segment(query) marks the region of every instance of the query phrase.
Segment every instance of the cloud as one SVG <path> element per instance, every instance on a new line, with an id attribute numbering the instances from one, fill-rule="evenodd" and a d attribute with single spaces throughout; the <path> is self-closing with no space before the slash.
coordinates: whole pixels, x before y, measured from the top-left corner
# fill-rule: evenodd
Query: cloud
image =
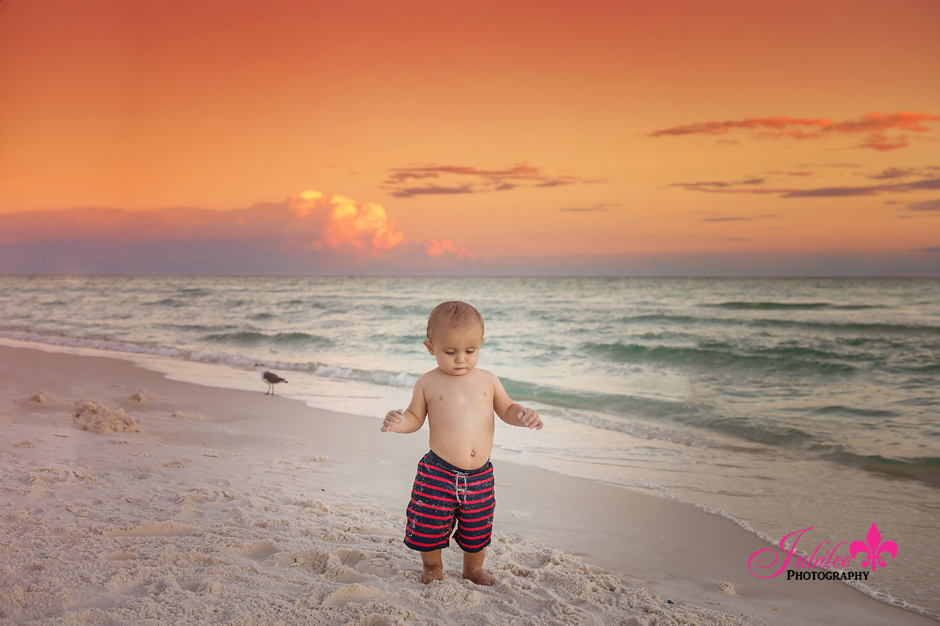
<path id="1" fill-rule="evenodd" d="M 286 205 L 299 222 L 292 225 L 302 231 L 312 223 L 319 227 L 319 233 L 303 243 L 303 247 L 318 249 L 328 248 L 337 249 L 350 246 L 360 253 L 375 253 L 388 250 L 402 241 L 405 235 L 396 229 L 394 220 L 389 219 L 383 206 L 375 203 L 358 203 L 353 199 L 337 194 L 327 199 L 318 191 L 308 190 L 288 198 Z"/>
<path id="2" fill-rule="evenodd" d="M 671 187 L 678 187 L 690 191 L 694 191 L 714 193 L 741 193 L 762 195 L 787 193 L 793 190 L 789 188 L 779 188 L 757 187 L 752 186 L 746 187 L 738 187 L 738 185 L 754 185 L 755 183 L 751 181 L 725 182 L 716 181 L 710 182 L 682 183 L 675 183 L 668 185 Z"/>
<path id="3" fill-rule="evenodd" d="M 762 178 L 751 178 L 738 181 L 725 182 L 723 181 L 706 181 L 691 183 L 677 183 L 671 184 L 668 186 L 685 188 L 690 190 L 703 191 L 711 191 L 731 193 L 735 193 L 734 188 L 740 185 L 749 185 L 747 186 L 760 185 L 766 181 Z M 760 191 L 752 189 L 747 193 L 761 193 Z M 773 193 L 772 190 L 766 193 Z"/>
<path id="4" fill-rule="evenodd" d="M 446 255 L 450 255 L 455 256 L 460 259 L 470 258 L 471 259 L 476 258 L 470 251 L 465 248 L 457 248 L 450 239 L 436 240 L 432 238 L 425 245 L 425 249 L 427 257 L 440 257 Z"/>
<path id="5" fill-rule="evenodd" d="M 618 203 L 601 203 L 588 207 L 574 207 L 557 209 L 562 212 L 604 212 L 611 211 L 613 207 L 622 206 Z"/>
<path id="6" fill-rule="evenodd" d="M 735 121 L 713 121 L 679 126 L 658 130 L 647 135 L 651 137 L 676 136 L 698 134 L 709 134 L 713 135 L 726 134 L 735 129 L 750 129 L 754 130 L 763 128 L 784 129 L 790 126 L 800 126 L 817 127 L 827 123 L 832 124 L 827 120 L 796 119 L 783 116 L 769 118 L 751 118 Z"/>
<path id="7" fill-rule="evenodd" d="M 935 199 L 935 200 L 916 202 L 908 204 L 907 208 L 912 211 L 921 212 L 940 212 L 940 199 Z"/>
<path id="8" fill-rule="evenodd" d="M 359 253 L 370 254 L 390 249 L 405 238 L 380 204 L 358 202 L 338 194 L 328 197 L 317 191 L 309 190 L 293 196 L 281 203 L 261 203 L 245 209 L 220 211 L 192 208 L 176 208 L 141 211 L 93 208 L 0 214 L 0 244 L 47 241 L 106 240 L 125 242 L 168 240 L 278 240 L 283 246 L 322 249 L 353 249 Z"/>
<path id="9" fill-rule="evenodd" d="M 215 241 L 152 241 L 103 245 L 98 241 L 70 242 L 43 242 L 0 246 L 0 274 L 165 274 L 188 275 L 342 275 L 394 276 L 398 275 L 439 276 L 671 276 L 679 277 L 764 276 L 772 277 L 841 276 L 940 276 L 940 247 L 875 252 L 813 251 L 770 252 L 746 251 L 612 255 L 505 256 L 474 260 L 460 259 L 451 253 L 429 258 L 423 244 L 404 241 L 380 256 L 349 254 L 341 255 L 334 251 L 306 251 L 304 256 L 285 255 L 252 242 L 219 240 Z M 724 246 L 746 248 L 727 242 Z"/>
<path id="10" fill-rule="evenodd" d="M 813 176 L 815 172 L 809 171 L 772 171 L 768 174 L 778 175 L 782 175 L 796 177 L 804 177 Z"/>
<path id="11" fill-rule="evenodd" d="M 907 183 L 902 183 L 887 185 L 866 186 L 858 187 L 833 187 L 805 190 L 791 190 L 780 197 L 786 198 L 803 197 L 838 197 L 861 196 L 872 196 L 887 192 L 908 192 L 920 190 L 927 190 L 940 189 L 940 178 L 936 178 Z"/>
<path id="12" fill-rule="evenodd" d="M 695 191 L 711 193 L 748 194 L 764 195 L 769 194 L 777 194 L 782 198 L 813 197 L 842 197 L 875 196 L 886 192 L 895 193 L 901 193 L 925 190 L 935 190 L 940 189 L 940 178 L 933 178 L 913 182 L 866 186 L 829 187 L 810 189 L 755 187 L 751 186 L 741 187 L 735 185 L 753 184 L 749 181 L 740 181 L 736 183 L 714 182 L 682 183 L 673 183 L 670 187 L 677 187 L 690 191 Z"/>
<path id="13" fill-rule="evenodd" d="M 392 196 L 403 198 L 410 198 L 421 195 L 468 194 L 511 190 L 521 186 L 532 187 L 548 187 L 605 182 L 600 180 L 587 180 L 577 176 L 544 174 L 539 168 L 522 163 L 503 169 L 481 169 L 470 166 L 431 166 L 395 168 L 389 169 L 389 177 L 379 185 L 384 189 L 390 190 Z"/>
<path id="14" fill-rule="evenodd" d="M 896 167 L 887 168 L 878 173 L 867 176 L 868 179 L 883 180 L 888 180 L 916 176 L 929 176 L 940 171 L 940 167 L 934 166 L 927 166 L 919 168 L 912 167 L 906 168 L 894 168 Z"/>
<path id="15" fill-rule="evenodd" d="M 716 223 L 723 222 L 748 221 L 756 221 L 757 219 L 778 217 L 778 214 L 760 214 L 748 217 L 732 216 L 712 217 L 700 219 L 703 222 L 712 222 Z"/>
<path id="16" fill-rule="evenodd" d="M 823 167 L 846 168 L 856 168 L 860 166 L 856 163 L 844 162 L 838 163 L 808 163 L 796 164 L 796 167 L 807 168 Z"/>
<path id="17" fill-rule="evenodd" d="M 867 139 L 857 147 L 886 151 L 908 146 L 906 135 L 890 140 L 884 133 L 889 130 L 905 130 L 911 132 L 922 133 L 930 130 L 922 123 L 940 121 L 940 116 L 903 111 L 898 113 L 870 113 L 858 119 L 836 122 L 823 118 L 794 118 L 785 116 L 704 122 L 661 129 L 648 133 L 649 137 L 696 135 L 722 135 L 737 130 L 749 130 L 755 138 L 808 140 L 818 139 L 836 134 L 868 134 Z"/>
<path id="18" fill-rule="evenodd" d="M 865 141 L 857 146 L 861 148 L 868 148 L 880 151 L 888 151 L 903 148 L 908 146 L 907 136 L 903 135 L 892 141 L 882 133 L 876 133 L 867 137 Z"/>
<path id="19" fill-rule="evenodd" d="M 329 219 L 324 230 L 324 240 L 329 247 L 337 248 L 350 243 L 360 252 L 388 250 L 399 243 L 404 239 L 404 234 L 396 230 L 394 221 L 388 219 L 385 209 L 381 205 L 374 203 L 364 203 L 358 206 L 355 200 L 335 194 L 330 200 Z M 367 244 L 371 244 L 371 250 Z"/>
<path id="20" fill-rule="evenodd" d="M 30 262 L 10 261 L 21 271 L 40 268 L 72 267 L 70 258 L 85 264 L 78 268 L 107 268 L 107 272 L 124 267 L 126 271 L 202 273 L 208 270 L 250 272 L 244 264 L 250 259 L 260 273 L 282 267 L 379 268 L 388 263 L 423 268 L 432 260 L 438 264 L 448 259 L 474 260 L 473 252 L 455 245 L 450 239 L 430 240 L 425 244 L 405 241 L 405 236 L 382 205 L 309 190 L 291 196 L 281 203 L 260 203 L 247 208 L 224 211 L 189 208 L 176 208 L 142 211 L 90 208 L 0 214 L 0 247 L 9 258 L 34 259 Z M 0 271 L 12 271 L 8 267 L 0 266 Z"/>
<path id="21" fill-rule="evenodd" d="M 903 168 L 905 169 L 891 167 L 893 168 L 887 168 L 876 174 L 868 175 L 867 178 L 878 180 L 887 180 L 912 176 L 916 173 L 916 168 Z"/>
<path id="22" fill-rule="evenodd" d="M 394 197 L 409 198 L 421 195 L 436 195 L 463 194 L 478 193 L 471 185 L 466 185 L 451 187 L 446 187 L 434 185 L 427 185 L 429 186 L 404 188 L 390 192 Z M 507 186 L 493 190 L 507 190 Z"/>

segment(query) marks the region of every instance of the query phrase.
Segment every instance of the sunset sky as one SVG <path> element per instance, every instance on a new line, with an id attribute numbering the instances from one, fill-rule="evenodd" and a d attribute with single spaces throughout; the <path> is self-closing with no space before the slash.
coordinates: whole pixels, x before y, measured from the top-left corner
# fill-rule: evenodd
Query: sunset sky
<path id="1" fill-rule="evenodd" d="M 708 275 L 940 275 L 940 3 L 935 0 L 790 2 L 740 1 L 451 2 L 248 0 L 0 0 L 0 272 L 365 273 Z"/>

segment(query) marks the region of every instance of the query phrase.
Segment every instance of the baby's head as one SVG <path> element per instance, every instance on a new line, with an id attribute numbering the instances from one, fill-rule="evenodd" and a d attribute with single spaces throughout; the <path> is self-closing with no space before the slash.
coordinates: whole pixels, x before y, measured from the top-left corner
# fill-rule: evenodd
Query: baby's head
<path id="1" fill-rule="evenodd" d="M 470 372 L 476 365 L 480 346 L 483 342 L 484 326 L 483 318 L 475 308 L 465 302 L 452 301 L 439 304 L 430 314 L 427 329 L 427 340 L 423 342 L 431 355 L 435 356 L 440 369 L 449 375 L 462 375 Z"/>

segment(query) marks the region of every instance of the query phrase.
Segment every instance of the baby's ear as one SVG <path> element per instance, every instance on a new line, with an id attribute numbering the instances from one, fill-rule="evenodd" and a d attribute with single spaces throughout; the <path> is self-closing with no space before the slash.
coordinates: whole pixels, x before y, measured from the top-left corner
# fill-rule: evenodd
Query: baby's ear
<path id="1" fill-rule="evenodd" d="M 430 355 L 434 356 L 434 351 L 432 343 L 428 340 L 424 340 L 423 343 L 428 350 L 430 354 Z"/>

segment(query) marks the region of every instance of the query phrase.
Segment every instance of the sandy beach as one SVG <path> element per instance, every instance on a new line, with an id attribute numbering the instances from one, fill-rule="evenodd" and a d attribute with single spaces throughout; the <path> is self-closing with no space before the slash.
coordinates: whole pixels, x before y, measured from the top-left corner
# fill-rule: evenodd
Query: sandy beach
<path id="1" fill-rule="evenodd" d="M 494 538 L 486 563 L 499 582 L 488 589 L 459 578 L 460 553 L 453 545 L 445 554 L 446 580 L 426 586 L 419 583 L 420 561 L 402 542 L 405 505 L 417 460 L 427 449 L 426 431 L 407 436 L 380 433 L 380 419 L 316 410 L 294 399 L 266 396 L 260 378 L 254 390 L 219 389 L 174 381 L 124 360 L 83 355 L 7 341 L 0 348 L 0 513 L 3 517 L 0 568 L 0 624 L 188 624 L 211 623 L 258 624 L 935 624 L 934 620 L 884 604 L 843 583 L 755 579 L 747 570 L 748 556 L 769 545 L 729 520 L 650 492 L 560 475 L 517 463 L 507 451 L 494 454 L 498 499 Z"/>

